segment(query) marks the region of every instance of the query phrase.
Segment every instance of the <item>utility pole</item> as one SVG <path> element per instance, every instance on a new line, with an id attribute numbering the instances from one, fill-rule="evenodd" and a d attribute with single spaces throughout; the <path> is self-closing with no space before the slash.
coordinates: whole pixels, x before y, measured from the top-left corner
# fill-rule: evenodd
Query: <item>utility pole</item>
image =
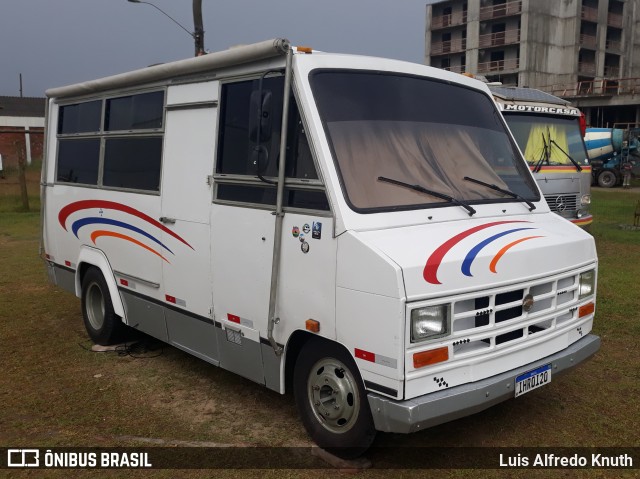
<path id="1" fill-rule="evenodd" d="M 205 54 L 204 45 L 204 34 L 202 14 L 202 0 L 193 0 L 194 33 L 190 31 L 163 10 L 154 4 L 147 1 L 139 0 L 126 0 L 131 3 L 147 4 L 159 11 L 185 31 L 193 38 L 195 47 L 195 56 L 200 56 Z"/>
<path id="2" fill-rule="evenodd" d="M 200 56 L 205 54 L 204 45 L 204 34 L 202 12 L 202 0 L 193 0 L 194 35 L 193 33 L 195 45 L 195 56 Z"/>

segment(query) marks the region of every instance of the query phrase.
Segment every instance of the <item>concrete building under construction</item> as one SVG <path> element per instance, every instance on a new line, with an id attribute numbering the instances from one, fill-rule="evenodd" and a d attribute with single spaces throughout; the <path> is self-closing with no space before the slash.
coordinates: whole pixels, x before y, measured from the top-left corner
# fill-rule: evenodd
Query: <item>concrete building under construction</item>
<path id="1" fill-rule="evenodd" d="M 499 81 L 504 84 L 537 88 L 569 100 L 584 111 L 590 124 L 594 126 L 611 126 L 615 123 L 640 123 L 640 0 L 442 0 L 426 6 L 425 64 L 461 73 L 466 72 L 485 76 L 489 81 Z"/>

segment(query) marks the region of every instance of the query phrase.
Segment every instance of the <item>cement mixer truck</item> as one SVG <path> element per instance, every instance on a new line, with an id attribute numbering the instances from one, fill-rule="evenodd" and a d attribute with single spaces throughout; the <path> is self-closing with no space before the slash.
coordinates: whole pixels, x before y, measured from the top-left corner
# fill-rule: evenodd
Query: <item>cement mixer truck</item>
<path id="1" fill-rule="evenodd" d="M 619 129 L 614 124 L 614 128 L 586 128 L 585 142 L 592 169 L 593 183 L 604 188 L 611 188 L 623 183 L 625 173 L 634 178 L 640 178 L 640 127 L 624 125 Z"/>

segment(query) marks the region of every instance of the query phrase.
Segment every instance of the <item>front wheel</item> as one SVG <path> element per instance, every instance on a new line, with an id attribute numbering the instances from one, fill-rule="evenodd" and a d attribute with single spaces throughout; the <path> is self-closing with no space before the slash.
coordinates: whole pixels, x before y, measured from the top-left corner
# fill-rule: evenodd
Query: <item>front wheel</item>
<path id="1" fill-rule="evenodd" d="M 369 405 L 360 375 L 353 359 L 346 350 L 334 343 L 313 338 L 302 350 L 294 369 L 294 392 L 297 406 L 306 430 L 318 446 L 344 458 L 351 458 L 359 456 L 369 448 L 376 434 Z"/>
<path id="2" fill-rule="evenodd" d="M 108 345 L 118 341 L 122 335 L 124 327 L 120 317 L 115 314 L 106 282 L 102 274 L 97 268 L 91 267 L 85 273 L 82 283 L 82 292 L 81 303 L 85 327 L 90 337 L 94 343 L 102 345 Z"/>
<path id="3" fill-rule="evenodd" d="M 608 170 L 604 170 L 598 175 L 598 179 L 597 181 L 599 186 L 605 188 L 611 188 L 615 186 L 617 182 L 617 178 L 614 172 Z"/>

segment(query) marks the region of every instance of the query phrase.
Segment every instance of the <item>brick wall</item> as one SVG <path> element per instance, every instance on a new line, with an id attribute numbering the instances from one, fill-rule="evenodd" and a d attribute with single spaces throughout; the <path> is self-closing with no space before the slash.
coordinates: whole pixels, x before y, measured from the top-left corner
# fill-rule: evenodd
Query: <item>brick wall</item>
<path id="1" fill-rule="evenodd" d="M 26 155 L 25 130 L 23 127 L 0 127 L 0 154 L 2 154 L 2 162 L 4 170 L 17 169 L 18 165 L 19 152 L 21 151 L 26 163 L 27 159 Z M 44 135 L 43 134 L 43 128 L 35 127 L 29 129 L 30 134 L 31 158 L 32 163 L 38 162 L 42 159 Z"/>

